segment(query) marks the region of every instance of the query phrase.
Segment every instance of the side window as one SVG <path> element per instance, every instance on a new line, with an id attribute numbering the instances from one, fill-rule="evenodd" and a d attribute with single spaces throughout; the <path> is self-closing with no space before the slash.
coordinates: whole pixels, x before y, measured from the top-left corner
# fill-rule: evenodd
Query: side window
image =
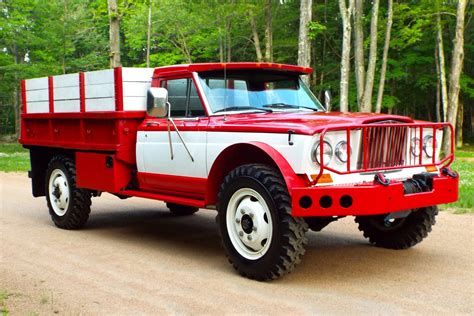
<path id="1" fill-rule="evenodd" d="M 187 83 L 188 79 L 177 79 L 175 80 L 168 80 L 166 85 L 168 92 L 168 100 L 171 105 L 171 117 L 184 117 L 186 113 L 187 99 Z"/>
<path id="2" fill-rule="evenodd" d="M 168 100 L 171 106 L 171 111 L 170 115 L 173 117 L 194 117 L 205 116 L 205 112 L 195 86 L 194 82 L 190 79 L 173 79 L 175 80 L 162 81 L 161 84 L 162 87 L 166 87 L 168 91 Z"/>

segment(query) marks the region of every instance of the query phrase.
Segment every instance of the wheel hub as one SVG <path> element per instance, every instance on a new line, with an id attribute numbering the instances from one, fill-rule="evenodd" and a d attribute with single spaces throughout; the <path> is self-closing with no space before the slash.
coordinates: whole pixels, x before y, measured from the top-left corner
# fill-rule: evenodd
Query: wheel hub
<path id="1" fill-rule="evenodd" d="M 242 215 L 241 225 L 243 230 L 246 234 L 250 234 L 252 232 L 254 225 L 252 220 L 250 216 L 246 214 L 243 217 Z"/>
<path id="2" fill-rule="evenodd" d="M 244 188 L 235 192 L 229 201 L 227 212 L 227 226 L 229 236 L 235 248 L 240 254 L 249 259 L 254 260 L 261 258 L 265 254 L 269 247 L 272 234 L 272 225 L 270 212 L 264 198 L 257 192 L 249 188 Z"/>
<path id="3" fill-rule="evenodd" d="M 59 216 L 63 216 L 66 212 L 69 204 L 69 187 L 66 176 L 63 171 L 59 169 L 54 169 L 50 176 L 49 183 L 49 199 L 54 212 Z"/>

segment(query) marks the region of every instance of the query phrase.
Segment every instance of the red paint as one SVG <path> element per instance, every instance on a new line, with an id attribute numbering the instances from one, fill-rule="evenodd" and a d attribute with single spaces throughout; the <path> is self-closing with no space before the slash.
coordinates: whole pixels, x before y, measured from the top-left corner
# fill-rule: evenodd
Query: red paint
<path id="1" fill-rule="evenodd" d="M 306 185 L 308 183 L 295 173 L 287 161 L 279 152 L 269 145 L 261 142 L 249 142 L 231 145 L 221 152 L 214 162 L 209 172 L 206 193 L 206 204 L 215 204 L 217 195 L 224 178 L 230 171 L 241 165 L 252 163 L 261 163 L 273 166 L 280 171 L 286 183 L 288 189 L 291 195 L 292 188 Z"/>
<path id="2" fill-rule="evenodd" d="M 269 63 L 241 62 L 234 63 L 201 63 L 177 65 L 161 67 L 156 68 L 154 72 L 153 78 L 171 75 L 183 75 L 195 72 L 222 70 L 225 68 L 228 70 L 243 69 L 266 69 L 277 70 L 285 72 L 290 72 L 300 74 L 311 74 L 313 70 L 310 68 L 296 66 L 292 65 Z"/>
<path id="3" fill-rule="evenodd" d="M 21 89 L 22 105 L 21 114 L 26 113 L 27 108 L 26 91 L 26 82 L 25 80 L 21 80 Z"/>
<path id="4" fill-rule="evenodd" d="M 184 197 L 165 194 L 161 194 L 150 192 L 146 192 L 134 190 L 127 190 L 119 192 L 122 195 L 134 197 L 138 197 L 162 201 L 172 203 L 192 206 L 200 208 L 204 208 L 206 206 L 203 200 L 188 198 Z"/>
<path id="5" fill-rule="evenodd" d="M 48 79 L 48 83 L 49 101 L 49 111 L 50 113 L 54 113 L 54 84 L 53 82 L 54 80 L 52 76 L 49 76 Z"/>
<path id="6" fill-rule="evenodd" d="M 132 170 L 131 166 L 120 161 L 114 155 L 85 152 L 76 152 L 76 171 L 77 177 L 76 179 L 78 187 L 115 193 L 124 190 L 131 180 Z"/>
<path id="7" fill-rule="evenodd" d="M 80 112 L 84 113 L 85 111 L 85 79 L 84 74 L 85 73 L 81 72 L 79 74 L 79 81 L 80 99 Z"/>
<path id="8" fill-rule="evenodd" d="M 122 72 L 122 68 L 120 67 L 116 67 L 118 68 L 114 68 L 114 72 L 115 90 L 115 105 L 116 111 L 123 111 L 123 91 Z"/>
<path id="9" fill-rule="evenodd" d="M 441 176 L 433 179 L 433 191 L 406 195 L 405 196 L 402 182 L 393 182 L 387 186 L 376 184 L 346 185 L 342 186 L 306 187 L 294 188 L 292 196 L 292 215 L 304 217 L 315 216 L 335 216 L 358 215 L 371 215 L 380 214 L 441 204 L 455 202 L 458 198 L 458 178 L 453 179 L 449 177 Z M 333 202 L 332 207 L 326 208 L 319 207 L 319 201 L 321 197 L 326 195 L 330 196 Z M 353 202 L 352 206 L 344 209 L 339 203 L 340 198 L 345 195 L 352 196 Z M 311 197 L 313 203 L 311 207 L 307 209 L 302 208 L 299 204 L 300 199 L 304 196 Z"/>
<path id="10" fill-rule="evenodd" d="M 149 191 L 157 193 L 162 193 L 175 196 L 183 196 L 195 199 L 204 200 L 207 178 L 200 178 L 158 174 L 139 172 L 137 176 L 140 188 L 145 191 Z"/>

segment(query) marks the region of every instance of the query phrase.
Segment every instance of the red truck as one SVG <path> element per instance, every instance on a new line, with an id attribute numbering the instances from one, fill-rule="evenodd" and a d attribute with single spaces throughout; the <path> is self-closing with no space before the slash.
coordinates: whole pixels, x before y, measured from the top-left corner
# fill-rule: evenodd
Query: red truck
<path id="1" fill-rule="evenodd" d="M 171 212 L 178 215 L 191 215 L 200 208 L 217 210 L 217 221 L 222 242 L 230 262 L 241 275 L 258 280 L 275 279 L 291 271 L 304 255 L 307 228 L 317 231 L 341 217 L 354 216 L 365 237 L 376 246 L 393 249 L 409 248 L 420 242 L 430 232 L 438 211 L 436 205 L 458 200 L 458 176 L 448 167 L 453 160 L 453 129 L 449 124 L 417 121 L 407 117 L 382 114 L 328 112 L 299 77 L 312 73 L 310 68 L 270 63 L 210 63 L 148 68 L 121 68 L 33 79 L 22 81 L 21 144 L 30 150 L 33 197 L 45 196 L 52 220 L 58 228 L 79 229 L 85 225 L 91 210 L 91 199 L 106 191 L 121 198 L 140 197 L 164 201 Z M 440 159 L 440 150 L 443 133 L 450 133 L 452 151 Z"/>

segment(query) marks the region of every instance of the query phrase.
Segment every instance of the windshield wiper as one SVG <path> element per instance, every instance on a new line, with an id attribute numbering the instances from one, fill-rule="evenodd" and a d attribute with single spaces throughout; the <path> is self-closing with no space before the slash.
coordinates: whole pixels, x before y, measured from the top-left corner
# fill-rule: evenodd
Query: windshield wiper
<path id="1" fill-rule="evenodd" d="M 228 107 L 215 111 L 214 112 L 214 113 L 230 111 L 247 110 L 256 110 L 270 113 L 274 112 L 270 109 L 267 109 L 263 108 L 248 106 L 230 106 L 232 107 Z"/>
<path id="2" fill-rule="evenodd" d="M 271 104 L 267 104 L 262 106 L 265 108 L 280 108 L 285 109 L 283 108 L 298 109 L 300 108 L 307 109 L 314 111 L 319 111 L 318 109 L 310 107 L 295 105 L 288 104 L 284 103 L 273 103 Z"/>

